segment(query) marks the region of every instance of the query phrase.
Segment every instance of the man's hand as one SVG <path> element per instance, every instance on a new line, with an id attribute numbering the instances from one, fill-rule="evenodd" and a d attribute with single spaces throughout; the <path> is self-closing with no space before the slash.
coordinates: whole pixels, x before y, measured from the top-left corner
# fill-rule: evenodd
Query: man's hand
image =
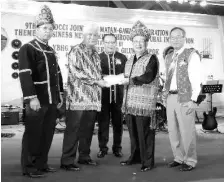
<path id="1" fill-rule="evenodd" d="M 63 94 L 60 93 L 60 97 L 59 95 L 60 99 L 60 103 L 57 105 L 57 109 L 60 109 L 62 107 L 63 103 Z"/>
<path id="2" fill-rule="evenodd" d="M 182 104 L 183 107 L 187 107 L 188 109 L 186 113 L 187 115 L 190 114 L 195 111 L 196 106 L 197 107 L 196 103 L 192 102 L 194 101 L 190 101 Z"/>
<path id="3" fill-rule="evenodd" d="M 161 98 L 163 103 L 165 103 L 165 106 L 167 102 L 168 92 L 165 90 L 163 90 L 161 94 Z"/>
<path id="4" fill-rule="evenodd" d="M 119 84 L 124 85 L 128 85 L 129 83 L 129 78 L 123 78 Z"/>
<path id="5" fill-rule="evenodd" d="M 104 80 L 99 80 L 95 82 L 98 86 L 103 87 L 108 87 L 108 85 L 106 81 Z"/>
<path id="6" fill-rule="evenodd" d="M 30 108 L 35 111 L 39 111 L 40 107 L 41 109 L 40 103 L 38 98 L 34 98 L 30 100 Z"/>
<path id="7" fill-rule="evenodd" d="M 167 100 L 162 100 L 162 103 L 164 107 L 167 107 Z"/>

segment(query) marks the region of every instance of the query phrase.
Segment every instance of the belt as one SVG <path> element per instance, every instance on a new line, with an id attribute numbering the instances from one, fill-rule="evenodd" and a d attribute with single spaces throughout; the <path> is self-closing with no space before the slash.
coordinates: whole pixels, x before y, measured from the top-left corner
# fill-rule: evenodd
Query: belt
<path id="1" fill-rule="evenodd" d="M 170 89 L 169 94 L 178 94 L 178 90 L 171 90 Z"/>

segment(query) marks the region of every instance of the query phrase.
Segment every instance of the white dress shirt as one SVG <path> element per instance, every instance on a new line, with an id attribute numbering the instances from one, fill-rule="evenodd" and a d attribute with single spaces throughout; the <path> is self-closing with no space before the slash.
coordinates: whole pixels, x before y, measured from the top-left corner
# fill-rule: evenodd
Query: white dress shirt
<path id="1" fill-rule="evenodd" d="M 194 52 L 195 53 L 192 53 L 189 59 L 188 72 L 189 77 L 192 89 L 192 95 L 191 100 L 196 101 L 197 101 L 197 98 L 200 93 L 201 89 L 200 85 L 201 83 L 201 63 L 200 58 L 198 54 Z M 170 90 L 177 90 L 176 72 L 177 61 L 176 63 L 174 73 L 171 81 Z M 183 52 L 186 47 L 182 47 L 181 49 L 173 53 L 173 59 L 175 55 L 176 55 L 176 53 L 179 55 Z"/>

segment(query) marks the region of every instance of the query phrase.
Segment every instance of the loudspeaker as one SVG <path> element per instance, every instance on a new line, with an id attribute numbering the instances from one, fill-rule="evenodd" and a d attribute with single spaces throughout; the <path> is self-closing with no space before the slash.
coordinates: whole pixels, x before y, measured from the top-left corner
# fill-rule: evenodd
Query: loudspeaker
<path id="1" fill-rule="evenodd" d="M 11 43 L 12 47 L 16 49 L 19 49 L 21 47 L 22 43 L 19 39 L 14 39 Z"/>
<path id="2" fill-rule="evenodd" d="M 14 64 L 13 62 L 11 66 L 13 67 L 11 68 L 15 70 L 19 68 L 19 64 L 17 62 L 14 62 Z"/>
<path id="3" fill-rule="evenodd" d="M 13 72 L 15 73 L 12 73 L 12 78 L 17 79 L 19 75 L 17 72 Z"/>
<path id="4" fill-rule="evenodd" d="M 18 60 L 18 56 L 19 52 L 18 51 L 14 51 L 12 54 L 12 58 L 16 60 Z"/>

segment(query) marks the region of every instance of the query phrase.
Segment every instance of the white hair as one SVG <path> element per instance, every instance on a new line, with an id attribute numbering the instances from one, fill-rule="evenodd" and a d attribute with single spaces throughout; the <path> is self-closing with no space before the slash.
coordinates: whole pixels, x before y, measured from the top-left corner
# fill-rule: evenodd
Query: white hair
<path id="1" fill-rule="evenodd" d="M 99 34 L 99 26 L 96 24 L 92 23 L 92 24 L 85 25 L 83 28 L 83 34 L 95 33 Z"/>

